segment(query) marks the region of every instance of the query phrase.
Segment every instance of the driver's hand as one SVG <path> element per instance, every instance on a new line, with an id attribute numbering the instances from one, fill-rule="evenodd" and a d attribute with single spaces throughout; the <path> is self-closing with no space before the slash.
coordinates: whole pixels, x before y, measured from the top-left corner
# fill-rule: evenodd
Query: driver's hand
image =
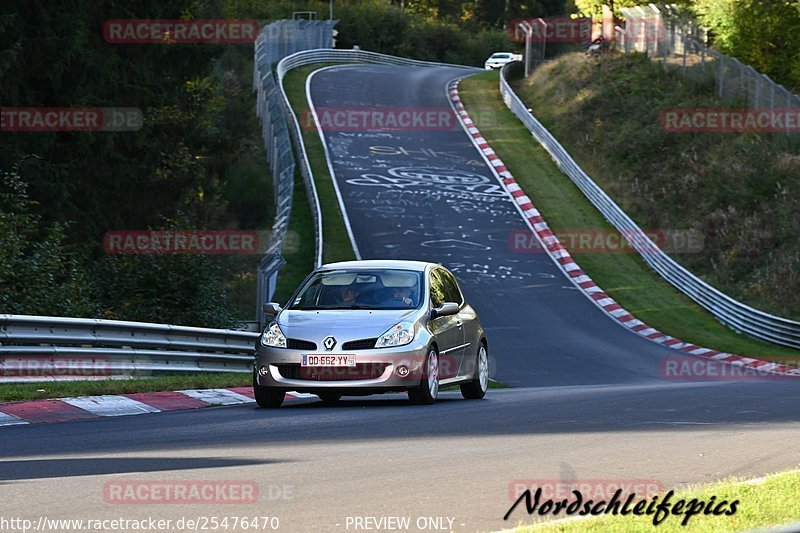
<path id="1" fill-rule="evenodd" d="M 412 304 L 412 302 L 411 298 L 407 297 L 403 297 L 402 300 L 405 304 L 410 305 Z"/>

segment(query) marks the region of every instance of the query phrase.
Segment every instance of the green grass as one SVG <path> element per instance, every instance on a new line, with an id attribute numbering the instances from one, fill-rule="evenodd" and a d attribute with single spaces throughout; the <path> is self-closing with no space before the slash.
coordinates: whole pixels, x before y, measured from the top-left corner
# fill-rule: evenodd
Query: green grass
<path id="1" fill-rule="evenodd" d="M 295 172 L 292 210 L 288 230 L 281 254 L 287 262 L 280 271 L 273 300 L 282 304 L 286 303 L 303 279 L 314 269 L 315 251 L 315 237 L 313 220 L 302 177 L 299 170 Z"/>
<path id="2" fill-rule="evenodd" d="M 800 507 L 796 506 L 800 498 L 800 471 L 791 471 L 776 474 L 757 481 L 747 481 L 740 479 L 731 479 L 712 484 L 693 486 L 677 492 L 670 501 L 674 502 L 681 498 L 689 502 L 694 498 L 708 502 L 712 496 L 716 496 L 715 502 L 739 500 L 736 512 L 731 516 L 695 515 L 690 518 L 686 526 L 681 526 L 682 516 L 670 515 L 657 526 L 653 526 L 653 516 L 622 516 L 604 515 L 600 517 L 574 520 L 552 525 L 544 524 L 517 528 L 516 533 L 561 532 L 565 533 L 590 531 L 615 532 L 646 532 L 657 531 L 661 533 L 693 531 L 698 532 L 741 531 L 787 524 L 800 520 Z"/>
<path id="3" fill-rule="evenodd" d="M 528 131 L 504 105 L 499 93 L 497 72 L 490 72 L 465 79 L 460 86 L 461 98 L 484 136 L 504 162 L 554 231 L 585 229 L 614 230 L 566 175 L 562 174 L 545 150 L 533 139 Z M 800 352 L 759 341 L 743 334 L 738 334 L 720 323 L 709 314 L 658 276 L 638 255 L 631 253 L 575 253 L 575 260 L 604 290 L 637 318 L 668 334 L 699 345 L 719 350 L 773 360 L 800 360 Z"/>
<path id="4" fill-rule="evenodd" d="M 305 145 L 312 171 L 323 217 L 323 263 L 351 260 L 355 258 L 327 164 L 321 140 L 315 128 L 309 127 L 308 116 L 309 108 L 306 97 L 305 85 L 307 77 L 314 71 L 327 65 L 315 65 L 292 70 L 285 78 L 284 85 L 295 113 L 300 121 Z M 273 299 L 282 304 L 287 302 L 296 288 L 314 267 L 315 249 L 314 223 L 298 163 L 298 170 L 295 176 L 295 186 L 292 211 L 287 239 L 281 252 L 287 262 L 281 269 Z"/>
<path id="5" fill-rule="evenodd" d="M 144 392 L 169 391 L 191 389 L 219 388 L 248 386 L 252 385 L 252 373 L 222 373 L 192 374 L 143 378 L 111 380 L 28 383 L 5 383 L 0 386 L 0 402 L 23 401 L 67 397 L 112 394 L 110 395 Z"/>
<path id="6" fill-rule="evenodd" d="M 319 135 L 314 127 L 306 127 L 309 109 L 305 87 L 307 77 L 314 71 L 327 65 L 313 65 L 291 71 L 284 80 L 284 86 L 296 115 L 301 122 L 303 137 L 320 203 L 323 219 L 323 263 L 353 260 L 355 257 L 340 208 Z"/>

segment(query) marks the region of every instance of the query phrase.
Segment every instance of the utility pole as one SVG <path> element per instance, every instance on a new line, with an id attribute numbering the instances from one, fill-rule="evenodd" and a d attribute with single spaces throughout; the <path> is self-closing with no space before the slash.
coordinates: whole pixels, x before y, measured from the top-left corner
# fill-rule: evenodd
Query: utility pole
<path id="1" fill-rule="evenodd" d="M 332 20 L 333 20 L 334 15 L 334 11 L 333 0 L 330 0 L 329 3 L 329 7 L 330 11 L 329 14 L 329 19 Z"/>

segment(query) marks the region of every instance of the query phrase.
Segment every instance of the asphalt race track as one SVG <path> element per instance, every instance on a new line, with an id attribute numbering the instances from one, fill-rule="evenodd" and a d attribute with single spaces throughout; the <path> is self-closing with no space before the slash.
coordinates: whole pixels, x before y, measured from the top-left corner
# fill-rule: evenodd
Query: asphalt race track
<path id="1" fill-rule="evenodd" d="M 445 264 L 455 273 L 489 333 L 493 377 L 513 386 L 538 386 L 652 382 L 659 379 L 659 359 L 672 351 L 633 335 L 604 316 L 584 295 L 580 294 L 547 255 L 539 250 L 519 251 L 512 247 L 516 234 L 532 235 L 508 193 L 504 192 L 453 116 L 445 88 L 450 79 L 464 75 L 464 70 L 353 66 L 322 70 L 311 77 L 310 87 L 314 105 L 321 118 L 327 110 L 421 110 L 450 113 L 451 123 L 407 131 L 377 132 L 325 131 L 333 169 L 361 259 L 393 258 L 426 260 Z"/>
<path id="2" fill-rule="evenodd" d="M 305 398 L 273 412 L 244 406 L 0 429 L 0 493 L 3 516 L 63 518 L 172 518 L 208 516 L 278 516 L 281 531 L 355 531 L 348 518 L 374 516 L 441 517 L 455 531 L 499 530 L 528 518 L 519 508 L 507 523 L 501 519 L 511 504 L 509 489 L 517 482 L 589 480 L 654 481 L 666 488 L 685 483 L 710 481 L 731 475 L 754 476 L 798 466 L 800 385 L 787 380 L 686 382 L 662 379 L 660 362 L 670 351 L 621 328 L 577 291 L 544 253 L 519 253 L 509 247 L 509 235 L 527 229 L 509 197 L 502 191 L 455 119 L 452 127 L 415 131 L 325 131 L 333 169 L 360 257 L 416 259 L 443 262 L 455 272 L 489 332 L 492 376 L 516 388 L 490 391 L 484 401 L 466 401 L 449 392 L 434 406 L 409 406 L 402 395 L 346 400 L 334 407 Z M 316 110 L 366 108 L 450 110 L 445 86 L 463 70 L 348 66 L 322 70 L 311 78 L 310 91 Z M 260 484 L 260 499 L 252 504 L 189 505 L 109 503 L 103 489 L 112 480 L 249 480 Z"/>

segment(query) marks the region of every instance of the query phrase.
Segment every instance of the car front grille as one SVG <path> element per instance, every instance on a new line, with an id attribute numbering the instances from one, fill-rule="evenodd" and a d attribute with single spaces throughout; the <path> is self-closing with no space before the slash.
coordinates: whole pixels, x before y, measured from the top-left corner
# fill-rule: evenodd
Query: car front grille
<path id="1" fill-rule="evenodd" d="M 378 339 L 376 338 L 371 338 L 345 342 L 342 346 L 342 350 L 362 350 L 373 349 Z"/>
<path id="2" fill-rule="evenodd" d="M 287 341 L 287 349 L 304 350 L 312 350 L 312 351 L 317 349 L 317 345 L 313 342 L 303 340 L 288 338 Z"/>
<path id="3" fill-rule="evenodd" d="M 347 381 L 379 378 L 384 372 L 388 364 L 386 363 L 361 363 L 351 367 L 303 367 L 298 364 L 286 364 L 276 365 L 281 376 L 286 379 L 313 381 Z"/>

